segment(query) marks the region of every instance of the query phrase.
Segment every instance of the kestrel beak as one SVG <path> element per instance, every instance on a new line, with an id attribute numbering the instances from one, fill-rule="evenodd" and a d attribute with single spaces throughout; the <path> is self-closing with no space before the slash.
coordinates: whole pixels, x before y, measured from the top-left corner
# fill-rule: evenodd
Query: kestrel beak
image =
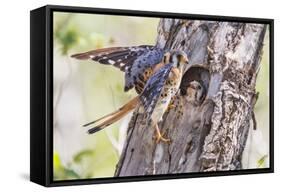
<path id="1" fill-rule="evenodd" d="M 188 64 L 189 64 L 189 61 L 187 57 L 185 57 L 185 63 Z"/>

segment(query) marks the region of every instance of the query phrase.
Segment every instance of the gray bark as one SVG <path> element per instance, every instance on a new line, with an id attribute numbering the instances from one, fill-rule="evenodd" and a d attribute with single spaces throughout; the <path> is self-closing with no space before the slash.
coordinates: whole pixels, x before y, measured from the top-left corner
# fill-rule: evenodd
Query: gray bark
<path id="1" fill-rule="evenodd" d="M 178 97 L 176 102 L 183 102 L 183 108 L 176 108 L 167 112 L 158 126 L 173 141 L 169 144 L 161 142 L 157 144 L 153 138 L 155 128 L 144 125 L 142 121 L 143 115 L 136 109 L 130 122 L 126 141 L 118 164 L 116 168 L 115 176 L 126 176 L 180 173 L 206 171 L 229 170 L 242 169 L 241 160 L 249 130 L 252 126 L 253 109 L 257 98 L 255 89 L 256 79 L 259 69 L 262 46 L 267 25 L 242 23 L 168 19 L 161 19 L 158 28 L 157 46 L 166 49 L 177 49 L 184 50 L 188 55 L 191 64 L 203 63 L 205 67 L 196 66 L 188 70 L 183 77 L 181 86 L 182 95 Z M 184 91 L 189 81 L 196 79 L 202 82 L 206 89 L 206 96 L 202 105 L 194 106 L 185 101 Z"/>

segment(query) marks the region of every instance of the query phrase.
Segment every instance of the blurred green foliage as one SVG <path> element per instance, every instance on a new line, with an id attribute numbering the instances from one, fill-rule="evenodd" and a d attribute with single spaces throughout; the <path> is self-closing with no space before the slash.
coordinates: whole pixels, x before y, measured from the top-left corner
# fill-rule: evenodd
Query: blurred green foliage
<path id="1" fill-rule="evenodd" d="M 269 91 L 270 84 L 269 77 L 269 31 L 267 30 L 265 37 L 263 51 L 263 55 L 261 60 L 260 69 L 257 80 L 256 85 L 256 91 L 259 92 L 259 97 L 255 106 L 255 112 L 256 118 L 258 121 L 258 129 L 262 132 L 266 142 L 269 143 L 269 96 L 270 98 Z"/>
<path id="2" fill-rule="evenodd" d="M 62 45 L 62 53 L 63 55 L 67 54 L 68 50 L 74 46 L 78 40 L 78 32 L 74 29 L 69 29 L 61 31 L 56 31 L 55 36 L 55 37 L 58 41 L 58 43 Z"/>
<path id="3" fill-rule="evenodd" d="M 64 180 L 75 179 L 79 179 L 80 177 L 75 171 L 62 165 L 60 158 L 58 153 L 54 152 L 53 157 L 54 174 L 54 179 L 57 180 Z"/>
<path id="4" fill-rule="evenodd" d="M 127 46 L 145 44 L 154 44 L 157 32 L 157 26 L 160 19 L 130 17 L 85 14 L 54 13 L 54 49 L 59 57 L 64 57 L 71 62 L 70 55 L 76 53 L 83 52 L 99 48 L 113 46 Z M 119 157 L 118 151 L 112 144 L 107 134 L 111 134 L 117 142 L 119 138 L 119 129 L 121 122 L 118 122 L 106 129 L 93 135 L 87 135 L 85 129 L 78 127 L 81 131 L 85 132 L 85 138 L 79 138 L 72 142 L 84 143 L 85 147 L 71 158 L 67 164 L 63 164 L 61 160 L 61 155 L 55 148 L 54 157 L 54 179 L 59 180 L 83 178 L 112 177 L 114 173 Z M 123 90 L 124 80 L 124 74 L 117 69 L 111 66 L 102 65 L 89 61 L 84 61 L 72 60 L 78 68 L 77 74 L 81 79 L 80 85 L 82 88 L 84 116 L 85 116 L 85 123 L 98 118 L 118 108 L 135 95 L 134 91 L 124 94 Z M 53 58 L 58 61 L 60 58 Z"/>
<path id="5" fill-rule="evenodd" d="M 103 47 L 114 46 L 126 46 L 146 44 L 154 44 L 157 33 L 157 26 L 160 19 L 152 18 L 142 18 L 118 16 L 113 16 L 86 14 L 54 13 L 54 51 L 58 52 L 60 56 L 65 57 L 69 60 L 71 54 L 87 51 Z M 74 61 L 78 66 L 78 74 L 81 80 L 80 84 L 82 88 L 84 116 L 87 122 L 100 117 L 116 109 L 135 95 L 134 91 L 130 91 L 124 95 L 123 91 L 124 79 L 123 73 L 113 67 L 99 64 L 89 61 Z M 72 157 L 68 163 L 63 165 L 61 161 L 61 155 L 55 148 L 54 155 L 54 176 L 55 180 L 75 179 L 105 177 L 112 177 L 119 158 L 117 150 L 112 144 L 106 132 L 108 130 L 112 131 L 113 136 L 118 142 L 120 122 L 112 125 L 106 130 L 97 133 L 93 135 L 87 135 L 84 148 Z M 255 111 L 258 122 L 258 129 L 261 129 L 268 144 L 269 110 L 269 70 L 268 35 L 267 33 L 264 48 L 264 54 L 262 58 L 260 71 L 257 82 L 257 91 L 261 92 L 256 106 Z M 257 160 L 257 167 L 263 167 L 267 154 L 260 154 L 264 156 Z M 82 142 L 77 138 L 76 142 Z"/>
<path id="6" fill-rule="evenodd" d="M 257 168 L 265 168 L 266 166 L 265 162 L 268 157 L 268 155 L 265 155 L 261 157 L 257 162 Z"/>

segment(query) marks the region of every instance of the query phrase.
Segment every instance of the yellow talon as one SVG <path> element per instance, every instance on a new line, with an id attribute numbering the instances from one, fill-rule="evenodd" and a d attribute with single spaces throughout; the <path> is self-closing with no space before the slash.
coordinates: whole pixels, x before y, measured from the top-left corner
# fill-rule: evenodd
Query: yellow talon
<path id="1" fill-rule="evenodd" d="M 165 134 L 161 134 L 161 133 L 157 124 L 155 125 L 156 131 L 156 135 L 154 137 L 156 140 L 157 145 L 160 141 L 163 141 L 164 143 L 168 143 L 168 144 L 172 141 L 169 139 L 162 136 Z"/>
<path id="2" fill-rule="evenodd" d="M 159 136 L 157 133 L 156 138 L 156 143 L 160 143 L 160 141 L 163 141 L 164 143 L 168 143 L 168 144 L 172 141 L 170 139 L 166 138 L 165 138 L 160 134 Z"/>
<path id="3" fill-rule="evenodd" d="M 173 104 L 169 104 L 166 110 L 166 112 L 169 112 L 170 110 L 175 108 L 177 106 Z"/>
<path id="4" fill-rule="evenodd" d="M 168 109 L 172 109 L 176 107 L 176 105 L 172 104 L 171 103 L 168 107 Z"/>

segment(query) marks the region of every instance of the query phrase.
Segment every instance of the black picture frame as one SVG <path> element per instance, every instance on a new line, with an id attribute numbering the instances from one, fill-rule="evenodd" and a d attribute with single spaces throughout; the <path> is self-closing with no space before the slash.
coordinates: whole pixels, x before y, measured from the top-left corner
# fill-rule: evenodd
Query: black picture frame
<path id="1" fill-rule="evenodd" d="M 46 5 L 46 6 L 30 11 L 30 46 L 31 44 L 30 54 L 31 71 L 30 82 L 31 87 L 30 98 L 30 181 L 46 186 L 80 185 L 85 184 L 111 183 L 122 182 L 141 181 L 167 179 L 192 178 L 201 177 L 235 175 L 264 173 L 274 173 L 274 76 L 274 20 L 270 19 L 235 17 L 218 16 L 212 15 L 202 15 L 175 13 L 141 11 L 129 10 L 106 9 L 82 7 L 59 6 L 53 5 Z M 91 179 L 56 181 L 53 180 L 53 118 L 52 104 L 53 102 L 53 11 L 65 12 L 105 14 L 116 15 L 154 17 L 161 18 L 183 18 L 205 20 L 228 21 L 268 24 L 270 33 L 270 115 L 270 168 L 252 169 L 232 171 L 209 172 L 172 174 L 151 176 L 141 176 L 119 177 Z"/>

